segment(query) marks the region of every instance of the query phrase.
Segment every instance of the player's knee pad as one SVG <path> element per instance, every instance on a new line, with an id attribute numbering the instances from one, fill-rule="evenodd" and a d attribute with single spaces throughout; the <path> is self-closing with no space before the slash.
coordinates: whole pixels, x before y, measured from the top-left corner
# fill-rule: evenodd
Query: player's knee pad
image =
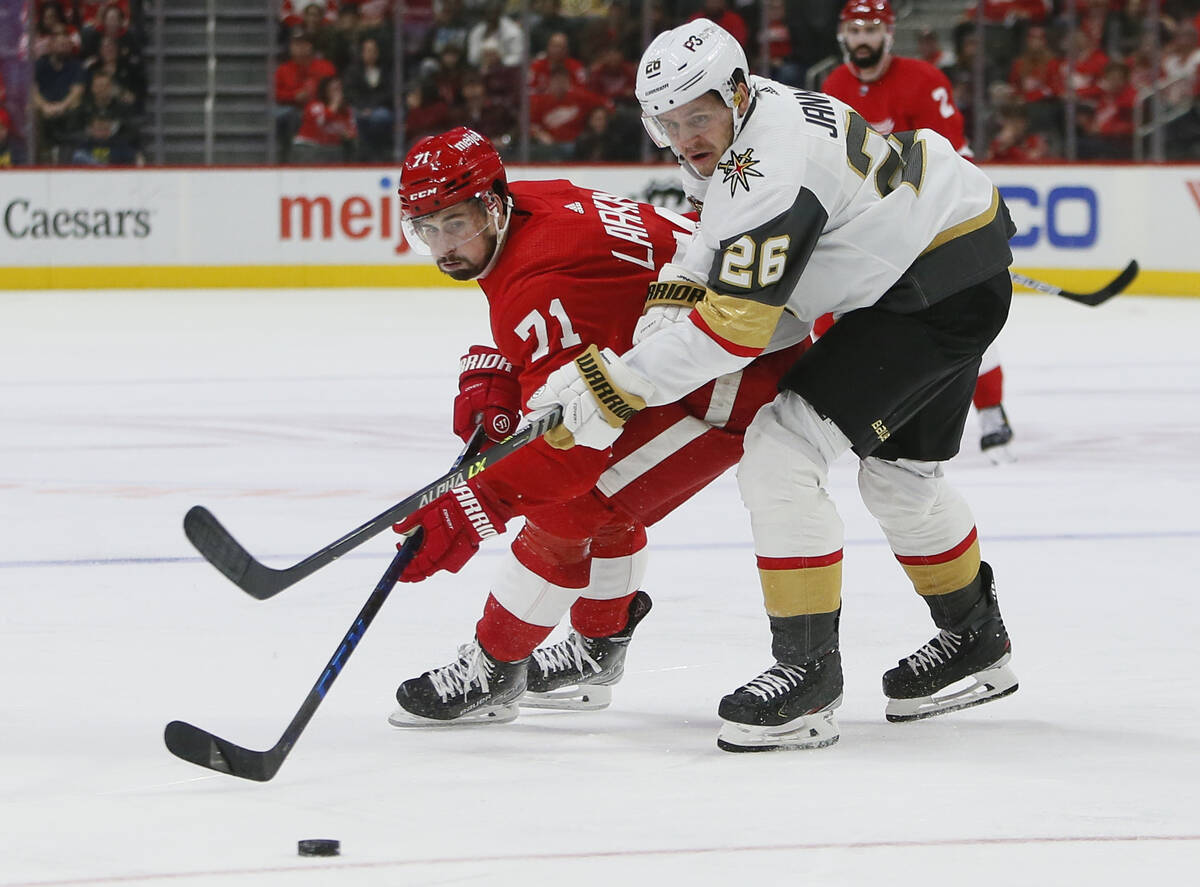
<path id="1" fill-rule="evenodd" d="M 860 461 L 858 480 L 862 500 L 882 528 L 894 552 L 902 556 L 931 556 L 951 550 L 974 531 L 974 517 L 965 500 L 945 479 L 940 463 L 911 460 L 885 460 L 871 457 Z"/>
<path id="2" fill-rule="evenodd" d="M 646 530 L 639 522 L 624 522 L 611 524 L 598 530 L 592 540 L 590 581 L 580 594 L 581 598 L 596 600 L 613 600 L 624 597 L 640 589 L 646 570 L 648 559 Z"/>
<path id="3" fill-rule="evenodd" d="M 491 595 L 506 611 L 522 621 L 530 624 L 551 627 L 556 626 L 582 592 L 582 588 L 562 585 L 540 575 L 525 564 L 511 552 L 495 577 L 491 589 Z"/>
<path id="4" fill-rule="evenodd" d="M 769 556 L 822 555 L 842 548 L 842 524 L 824 488 L 829 466 L 851 444 L 835 425 L 821 417 L 804 399 L 792 392 L 782 392 L 774 401 L 761 409 L 747 431 L 744 454 L 737 473 L 739 488 L 744 503 L 750 511 L 758 554 Z"/>

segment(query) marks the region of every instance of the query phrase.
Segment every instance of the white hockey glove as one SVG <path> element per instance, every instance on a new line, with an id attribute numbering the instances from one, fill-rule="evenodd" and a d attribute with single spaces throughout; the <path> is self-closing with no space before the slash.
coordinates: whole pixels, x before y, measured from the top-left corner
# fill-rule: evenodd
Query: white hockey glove
<path id="1" fill-rule="evenodd" d="M 632 340 L 635 345 L 662 329 L 687 319 L 696 304 L 703 299 L 707 290 L 702 279 L 686 269 L 668 262 L 660 272 L 660 279 L 649 286 L 643 314 L 636 325 Z"/>
<path id="2" fill-rule="evenodd" d="M 619 436 L 625 422 L 646 405 L 645 399 L 653 393 L 654 385 L 636 374 L 610 349 L 600 350 L 594 344 L 576 359 L 552 372 L 544 384 L 530 398 L 527 405 L 531 411 L 548 409 L 560 404 L 563 408 L 563 424 L 544 435 L 546 440 L 554 448 L 569 449 L 576 444 L 598 450 L 611 446 Z"/>

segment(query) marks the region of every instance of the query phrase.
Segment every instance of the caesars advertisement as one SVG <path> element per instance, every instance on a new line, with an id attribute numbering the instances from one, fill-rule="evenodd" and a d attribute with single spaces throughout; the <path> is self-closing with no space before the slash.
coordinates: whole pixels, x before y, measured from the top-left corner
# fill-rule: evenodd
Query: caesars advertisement
<path id="1" fill-rule="evenodd" d="M 428 286 L 452 283 L 405 243 L 400 223 L 395 170 L 382 167 L 335 168 L 82 170 L 10 170 L 0 176 L 0 289 L 165 287 Z M 1200 296 L 1200 166 L 984 166 L 1004 197 L 1019 229 L 1013 239 L 1014 269 L 1067 288 L 1098 287 L 1134 258 L 1144 269 L 1130 292 Z M 631 197 L 679 211 L 688 210 L 673 166 L 605 166 L 509 167 L 510 179 L 565 178 L 620 198 Z"/>

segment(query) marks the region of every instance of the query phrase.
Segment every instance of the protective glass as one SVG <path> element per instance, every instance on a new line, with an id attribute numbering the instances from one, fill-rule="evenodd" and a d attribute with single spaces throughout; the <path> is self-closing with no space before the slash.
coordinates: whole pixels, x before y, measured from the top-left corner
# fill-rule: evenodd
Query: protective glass
<path id="1" fill-rule="evenodd" d="M 422 255 L 446 255 L 460 248 L 486 232 L 493 219 L 493 214 L 486 209 L 479 199 L 471 199 L 439 211 L 412 219 L 402 218 L 402 229 L 406 240 L 415 253 Z"/>

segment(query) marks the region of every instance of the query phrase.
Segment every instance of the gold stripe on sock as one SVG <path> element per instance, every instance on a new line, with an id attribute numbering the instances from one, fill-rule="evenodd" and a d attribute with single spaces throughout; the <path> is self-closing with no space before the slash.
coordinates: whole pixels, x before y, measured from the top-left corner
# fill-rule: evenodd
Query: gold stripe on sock
<path id="1" fill-rule="evenodd" d="M 918 594 L 925 596 L 933 596 L 951 593 L 965 587 L 974 580 L 979 571 L 981 560 L 980 549 L 977 541 L 973 541 L 959 556 L 942 562 L 921 564 L 902 561 L 902 565 Z"/>
<path id="2" fill-rule="evenodd" d="M 822 566 L 780 570 L 759 570 L 766 611 L 770 616 L 785 617 L 832 612 L 840 607 L 840 594 L 842 574 L 842 562 L 840 558 L 834 563 Z"/>

